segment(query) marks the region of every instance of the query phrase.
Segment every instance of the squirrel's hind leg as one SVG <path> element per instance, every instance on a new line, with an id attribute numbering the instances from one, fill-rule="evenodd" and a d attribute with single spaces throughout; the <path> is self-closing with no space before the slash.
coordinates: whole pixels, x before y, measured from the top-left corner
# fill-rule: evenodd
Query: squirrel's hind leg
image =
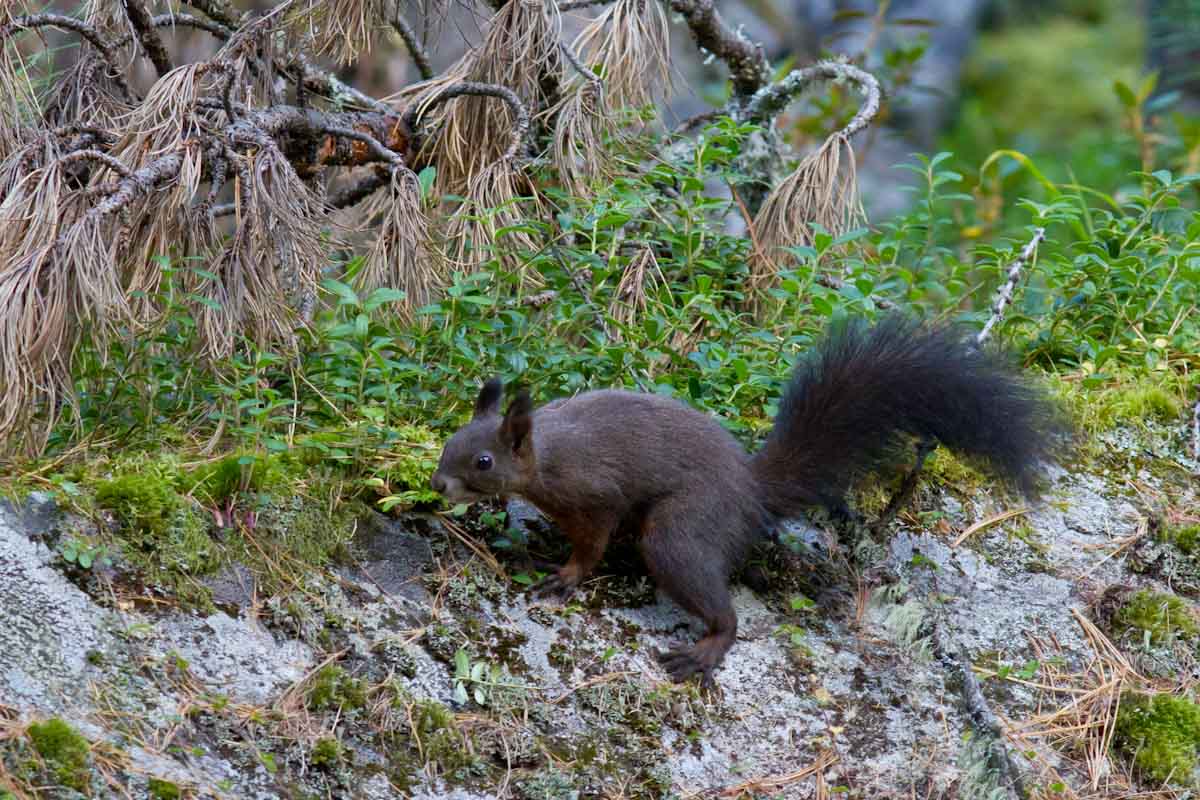
<path id="1" fill-rule="evenodd" d="M 693 646 L 674 649 L 658 655 L 660 662 L 675 681 L 680 682 L 699 674 L 702 687 L 714 688 L 713 673 L 733 644 L 736 636 L 737 620 L 728 588 L 728 566 L 720 555 L 709 551 L 687 526 L 712 523 L 689 518 L 688 512 L 664 502 L 651 511 L 644 520 L 639 545 L 648 568 L 659 586 L 684 609 L 702 619 L 707 626 L 706 634 Z"/>

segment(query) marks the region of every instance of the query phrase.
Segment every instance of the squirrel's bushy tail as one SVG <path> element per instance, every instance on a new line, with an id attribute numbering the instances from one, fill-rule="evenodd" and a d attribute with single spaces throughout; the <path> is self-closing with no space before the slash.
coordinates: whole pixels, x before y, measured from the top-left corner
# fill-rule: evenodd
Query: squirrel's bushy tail
<path id="1" fill-rule="evenodd" d="M 752 468 L 763 490 L 763 501 L 770 512 L 782 518 L 814 504 L 840 508 L 846 491 L 863 474 L 890 461 L 913 437 L 924 437 L 985 464 L 1032 495 L 1039 462 L 1052 458 L 1066 429 L 1055 406 L 998 353 L 977 347 L 966 332 L 956 327 L 924 324 L 893 314 L 870 326 L 857 319 L 833 324 L 823 340 L 799 361 L 780 405 L 774 427 L 763 447 L 751 459 Z"/>

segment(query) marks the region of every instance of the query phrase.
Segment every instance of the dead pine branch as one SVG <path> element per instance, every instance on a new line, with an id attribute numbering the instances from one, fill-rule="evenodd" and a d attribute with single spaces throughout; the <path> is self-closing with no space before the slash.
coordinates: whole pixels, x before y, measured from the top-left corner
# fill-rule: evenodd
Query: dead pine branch
<path id="1" fill-rule="evenodd" d="M 881 87 L 871 74 L 852 65 L 831 61 L 825 61 L 791 73 L 781 80 L 758 91 L 746 105 L 745 116 L 758 124 L 767 124 L 785 108 L 790 101 L 817 81 L 846 80 L 858 86 L 865 95 L 860 109 L 848 124 L 828 137 L 817 150 L 802 160 L 795 170 L 769 193 L 754 219 L 754 227 L 760 246 L 751 257 L 751 298 L 757 297 L 761 290 L 773 281 L 787 248 L 811 244 L 815 224 L 837 237 L 866 219 L 857 193 L 855 156 L 848 140 L 867 126 L 880 110 Z"/>
<path id="2" fill-rule="evenodd" d="M 1028 264 L 1035 255 L 1037 246 L 1045 238 L 1045 228 L 1037 227 L 1032 237 L 1009 267 L 1006 281 L 998 290 L 993 304 L 990 318 L 976 337 L 976 344 L 981 345 L 988 339 L 994 327 L 1001 321 L 1006 310 L 1013 298 L 1024 267 Z"/>

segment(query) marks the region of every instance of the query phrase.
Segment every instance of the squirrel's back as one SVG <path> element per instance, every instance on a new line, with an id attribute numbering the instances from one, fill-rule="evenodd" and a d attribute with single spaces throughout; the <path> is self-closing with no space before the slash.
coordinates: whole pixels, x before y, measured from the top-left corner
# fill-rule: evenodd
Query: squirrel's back
<path id="1" fill-rule="evenodd" d="M 614 390 L 596 390 L 547 404 L 534 412 L 533 433 L 539 474 L 549 480 L 572 474 L 586 474 L 588 486 L 604 485 L 599 494 L 614 493 L 631 502 L 681 491 L 711 491 L 721 485 L 754 493 L 746 451 L 716 419 L 672 398 L 653 394 Z"/>

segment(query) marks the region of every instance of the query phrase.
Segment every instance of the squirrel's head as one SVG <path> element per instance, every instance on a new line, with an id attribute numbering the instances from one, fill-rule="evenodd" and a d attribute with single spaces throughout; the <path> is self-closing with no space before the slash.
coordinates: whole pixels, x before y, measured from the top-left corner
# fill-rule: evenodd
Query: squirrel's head
<path id="1" fill-rule="evenodd" d="M 532 403 L 526 390 L 518 390 L 505 412 L 501 415 L 500 404 L 503 385 L 499 378 L 493 378 L 484 384 L 477 398 L 472 420 L 452 436 L 445 445 L 437 468 L 431 479 L 432 488 L 453 503 L 468 503 L 492 496 L 521 493 L 533 473 Z"/>

